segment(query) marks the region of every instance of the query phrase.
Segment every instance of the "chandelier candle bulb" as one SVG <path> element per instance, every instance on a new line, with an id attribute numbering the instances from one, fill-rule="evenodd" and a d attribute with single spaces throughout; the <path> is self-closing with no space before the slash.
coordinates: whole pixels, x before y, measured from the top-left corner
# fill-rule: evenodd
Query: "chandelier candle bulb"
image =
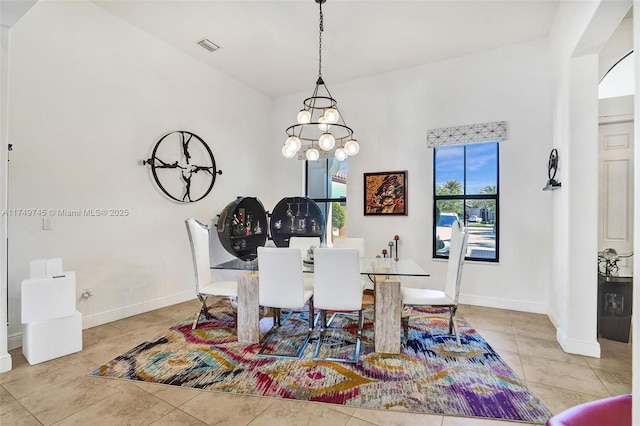
<path id="1" fill-rule="evenodd" d="M 335 152 L 335 158 L 339 160 L 337 161 L 343 161 L 349 156 L 344 148 L 337 148 Z"/>
<path id="2" fill-rule="evenodd" d="M 286 144 L 282 147 L 282 155 L 286 158 L 293 158 L 296 154 L 297 151 L 293 151 L 289 150 Z"/>
<path id="3" fill-rule="evenodd" d="M 299 124 L 306 124 L 310 123 L 311 119 L 311 113 L 307 110 L 304 109 L 299 112 L 297 116 L 297 120 Z"/>
<path id="4" fill-rule="evenodd" d="M 324 116 L 325 120 L 330 123 L 337 123 L 340 116 L 340 115 L 337 109 L 333 108 L 330 108 L 325 111 Z"/>
<path id="5" fill-rule="evenodd" d="M 330 127 L 329 122 L 324 116 L 322 116 L 318 119 L 318 123 L 317 126 L 319 130 L 323 132 L 327 132 L 328 131 Z"/>
<path id="6" fill-rule="evenodd" d="M 335 140 L 332 134 L 330 133 L 325 133 L 320 137 L 319 142 L 320 148 L 326 151 L 328 151 L 334 148 L 335 144 Z"/>
<path id="7" fill-rule="evenodd" d="M 306 155 L 307 160 L 312 161 L 316 161 L 318 160 L 320 155 L 318 150 L 314 148 L 311 148 L 307 150 Z"/>
<path id="8" fill-rule="evenodd" d="M 356 155 L 359 151 L 359 145 L 355 139 L 351 139 L 346 143 L 344 147 L 346 151 L 349 156 L 353 156 Z"/>
<path id="9" fill-rule="evenodd" d="M 295 136 L 291 136 L 286 140 L 285 145 L 287 149 L 287 150 L 292 151 L 295 153 L 301 148 L 301 142 L 299 138 Z"/>

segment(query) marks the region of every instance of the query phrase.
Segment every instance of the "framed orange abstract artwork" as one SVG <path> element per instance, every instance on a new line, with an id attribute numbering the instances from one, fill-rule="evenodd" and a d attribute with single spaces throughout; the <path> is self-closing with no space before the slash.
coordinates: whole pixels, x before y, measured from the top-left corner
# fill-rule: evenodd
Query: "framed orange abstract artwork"
<path id="1" fill-rule="evenodd" d="M 407 171 L 392 171 L 388 172 L 364 173 L 364 215 L 407 215 Z"/>

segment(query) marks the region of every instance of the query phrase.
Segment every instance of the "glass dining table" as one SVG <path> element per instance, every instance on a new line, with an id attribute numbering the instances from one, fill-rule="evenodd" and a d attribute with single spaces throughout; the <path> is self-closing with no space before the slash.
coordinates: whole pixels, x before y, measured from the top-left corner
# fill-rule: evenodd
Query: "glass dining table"
<path id="1" fill-rule="evenodd" d="M 362 257 L 360 261 L 360 274 L 369 276 L 374 283 L 375 316 L 374 329 L 375 352 L 384 353 L 400 353 L 401 345 L 401 322 L 402 304 L 400 288 L 400 276 L 425 277 L 430 276 L 413 258 L 401 258 L 397 260 L 392 258 L 370 257 Z M 258 343 L 260 338 L 260 328 L 258 286 L 258 263 L 257 259 L 249 261 L 236 259 L 211 266 L 211 269 L 245 271 L 238 275 L 238 296 L 237 329 L 238 341 L 244 343 Z M 301 265 L 304 273 L 313 273 L 313 263 L 305 261 Z"/>

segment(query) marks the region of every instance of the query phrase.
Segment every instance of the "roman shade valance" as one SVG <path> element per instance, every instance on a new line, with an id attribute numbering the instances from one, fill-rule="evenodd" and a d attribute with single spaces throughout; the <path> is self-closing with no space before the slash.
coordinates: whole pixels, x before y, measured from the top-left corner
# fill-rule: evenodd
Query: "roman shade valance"
<path id="1" fill-rule="evenodd" d="M 430 148 L 442 146 L 461 145 L 493 141 L 503 141 L 508 140 L 508 123 L 504 121 L 491 122 L 451 127 L 447 127 L 427 130 L 427 146 Z"/>

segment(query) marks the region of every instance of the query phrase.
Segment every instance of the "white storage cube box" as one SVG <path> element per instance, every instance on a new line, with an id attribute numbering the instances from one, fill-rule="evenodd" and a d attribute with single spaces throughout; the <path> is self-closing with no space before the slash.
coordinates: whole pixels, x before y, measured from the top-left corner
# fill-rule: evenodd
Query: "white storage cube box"
<path id="1" fill-rule="evenodd" d="M 35 260 L 30 263 L 30 279 L 23 280 L 21 298 L 21 321 L 23 325 L 22 347 L 24 356 L 30 364 L 35 364 L 82 350 L 82 314 L 76 310 L 76 277 L 73 271 L 63 272 L 61 257 Z"/>
<path id="2" fill-rule="evenodd" d="M 39 259 L 30 262 L 30 278 L 41 278 L 50 277 L 63 274 L 63 271 L 61 258 Z"/>
<path id="3" fill-rule="evenodd" d="M 62 317 L 71 316 L 76 312 L 76 278 L 74 272 L 66 272 L 60 276 L 41 278 L 23 280 L 22 285 L 21 312 L 22 324 Z"/>
<path id="4" fill-rule="evenodd" d="M 41 321 L 31 322 L 23 325 L 22 353 L 31 365 L 36 364 L 73 353 L 78 352 L 82 350 L 82 315 L 78 310 L 73 315 L 69 316 Z"/>
<path id="5" fill-rule="evenodd" d="M 30 273 L 29 277 L 33 279 L 36 278 L 43 278 L 47 277 L 46 264 L 47 266 L 47 259 L 38 259 L 30 262 Z"/>

